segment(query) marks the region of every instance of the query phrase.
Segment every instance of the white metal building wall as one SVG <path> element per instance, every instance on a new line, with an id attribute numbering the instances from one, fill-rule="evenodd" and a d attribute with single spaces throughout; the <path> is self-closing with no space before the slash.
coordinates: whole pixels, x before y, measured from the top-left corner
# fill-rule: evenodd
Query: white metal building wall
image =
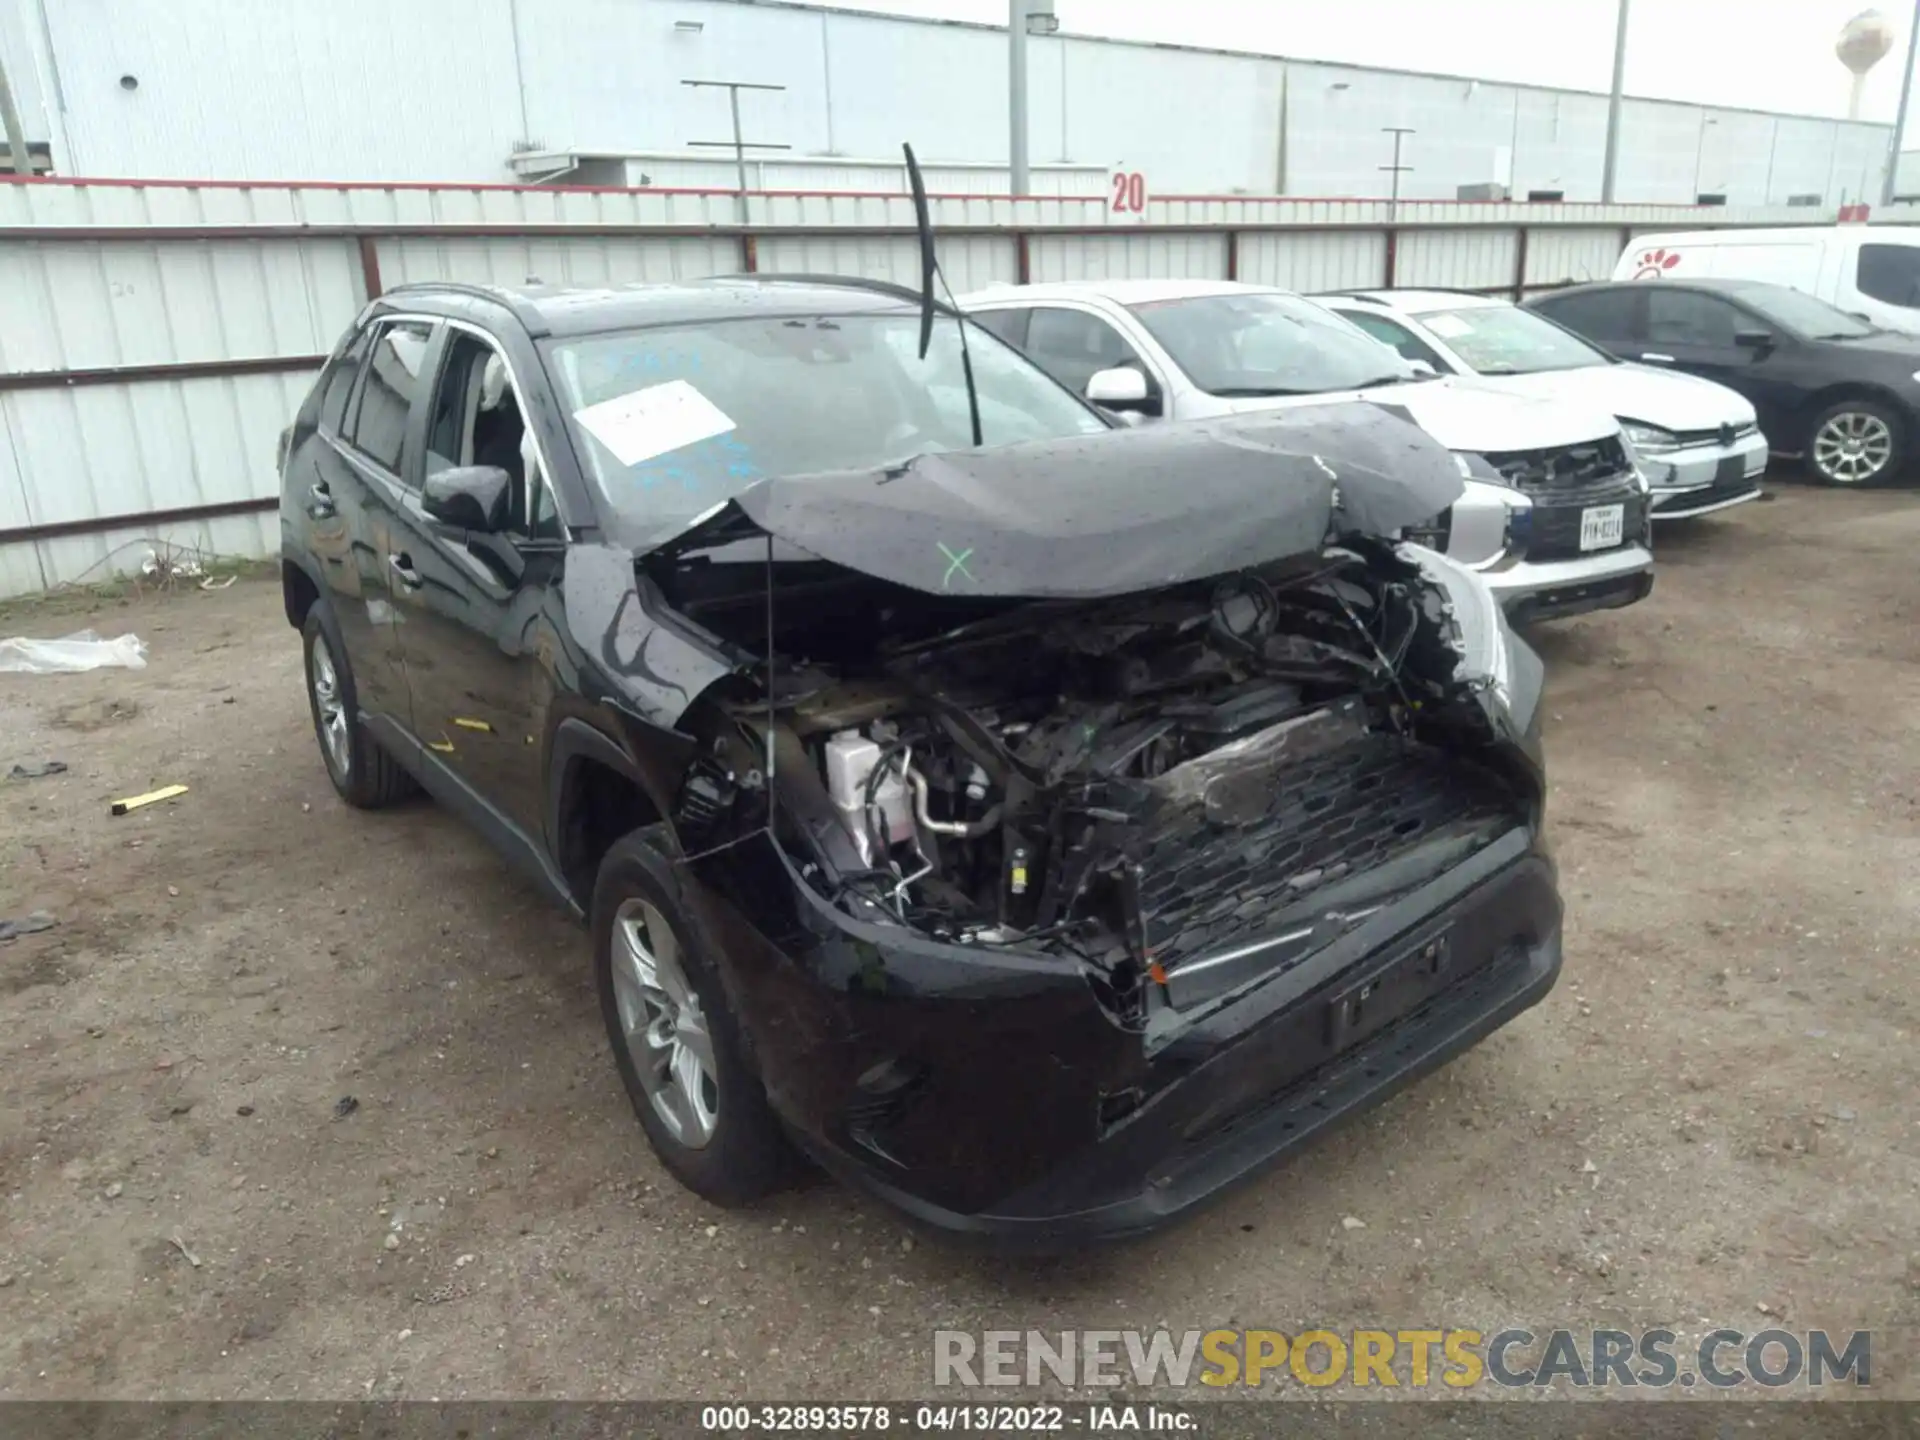
<path id="1" fill-rule="evenodd" d="M 1530 233 L 1525 278 L 1528 283 L 1542 286 L 1609 279 L 1620 254 L 1620 230 L 1613 228 L 1588 228 L 1567 227 L 1536 230 Z"/>
<path id="2" fill-rule="evenodd" d="M 1242 233 L 1238 246 L 1238 277 L 1249 283 L 1264 284 L 1302 292 L 1313 292 L 1378 285 L 1384 273 L 1386 241 L 1384 232 L 1289 232 L 1282 230 Z"/>
<path id="3" fill-rule="evenodd" d="M 4 449 L 0 449 L 0 529 L 249 501 L 275 493 L 274 459 L 277 436 L 296 410 L 312 377 L 288 373 L 13 392 L 0 397 Z M 278 517 L 265 511 L 159 524 L 135 524 L 93 533 L 56 536 L 24 544 L 0 544 L 0 598 L 134 573 L 156 540 L 214 557 L 265 557 L 278 552 Z"/>
<path id="4" fill-rule="evenodd" d="M 903 159 L 855 161 L 749 155 L 746 161 L 747 185 L 752 190 L 789 191 L 908 191 L 909 184 Z M 735 189 L 738 171 L 734 158 L 637 153 L 610 158 L 615 170 L 606 183 L 632 187 Z M 923 182 L 930 193 L 1011 194 L 1010 175 L 1005 164 L 923 164 Z M 1109 172 L 1105 166 L 1031 165 L 1028 194 L 1107 196 Z M 518 157 L 516 164 L 525 175 L 557 170 L 571 157 L 549 153 Z M 562 183 L 576 183 L 576 176 L 568 174 Z"/>
<path id="5" fill-rule="evenodd" d="M 1518 256 L 1518 233 L 1506 228 L 1478 228 L 1426 232 L 1416 231 L 1403 234 L 1399 242 L 1395 278 L 1398 285 L 1459 289 L 1489 288 L 1512 283 Z"/>
<path id="6" fill-rule="evenodd" d="M 324 355 L 364 300 L 354 247 L 343 239 L 270 241 L 11 241 L 0 245 L 0 372 L 77 371 Z M 281 373 L 215 375 L 125 383 L 0 391 L 0 529 L 247 502 L 272 492 L 274 441 L 306 390 L 310 375 Z M 264 555 L 278 542 L 272 514 L 237 514 L 154 528 L 145 526 L 49 538 L 30 545 L 0 545 L 0 597 L 88 578 L 103 579 L 139 565 L 149 535 L 221 555 Z"/>
<path id="7" fill-rule="evenodd" d="M 746 269 L 848 273 L 917 285 L 918 259 L 910 202 L 896 195 L 752 195 L 754 227 L 740 228 L 733 194 L 454 187 L 247 186 L 35 182 L 0 185 L 0 597 L 137 568 L 151 539 L 225 556 L 270 556 L 276 546 L 274 447 L 324 355 L 373 289 L 430 279 L 601 285 L 696 278 Z M 1140 276 L 1234 278 L 1309 291 L 1399 282 L 1495 289 L 1563 283 L 1608 274 L 1629 229 L 1699 225 L 1695 208 L 1339 202 L 1159 197 L 1138 217 L 1113 215 L 1104 198 L 948 197 L 933 200 L 942 264 L 956 293 L 1006 281 Z M 1830 219 L 1816 211 L 1713 211 L 1715 219 L 1753 224 Z"/>
<path id="8" fill-rule="evenodd" d="M 929 164 L 1006 162 L 1003 30 L 735 0 L 280 0 L 13 0 L 0 4 L 0 52 L 20 78 L 32 138 L 51 137 L 63 173 L 101 176 L 452 182 L 507 181 L 514 148 L 614 155 L 641 150 L 679 152 L 683 166 L 712 166 L 689 142 L 730 138 L 725 92 L 685 88 L 683 79 L 739 79 L 787 86 L 741 97 L 746 138 L 791 145 L 793 158 L 828 173 L 859 170 L 847 157 L 890 161 L 905 138 Z M 1408 125 L 1402 195 L 1448 199 L 1462 182 L 1509 181 L 1515 191 L 1558 189 L 1577 201 L 1598 197 L 1605 124 L 1604 96 L 1069 36 L 1034 39 L 1029 52 L 1033 160 L 1139 171 L 1162 193 L 1380 195 L 1392 146 L 1380 127 Z M 1819 192 L 1830 203 L 1877 189 L 1888 127 L 1632 100 L 1624 108 L 1620 193 L 1636 201 L 1675 203 L 1721 188 L 1739 205 Z"/>

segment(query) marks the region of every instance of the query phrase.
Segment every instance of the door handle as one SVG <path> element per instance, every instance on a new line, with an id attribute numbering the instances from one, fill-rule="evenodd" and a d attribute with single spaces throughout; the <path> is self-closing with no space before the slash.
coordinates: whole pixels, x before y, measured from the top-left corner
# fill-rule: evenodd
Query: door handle
<path id="1" fill-rule="evenodd" d="M 309 499 L 308 512 L 313 519 L 323 519 L 330 518 L 336 514 L 336 509 L 330 489 L 325 482 L 316 482 L 310 485 L 308 493 Z"/>
<path id="2" fill-rule="evenodd" d="M 1671 364 L 1675 363 L 1674 357 L 1668 354 L 1652 352 L 1643 352 L 1641 359 L 1645 361 L 1663 364 Z"/>
<path id="3" fill-rule="evenodd" d="M 423 583 L 420 575 L 413 567 L 410 555 L 404 553 L 388 555 L 389 566 L 402 585 L 410 589 L 416 589 Z"/>

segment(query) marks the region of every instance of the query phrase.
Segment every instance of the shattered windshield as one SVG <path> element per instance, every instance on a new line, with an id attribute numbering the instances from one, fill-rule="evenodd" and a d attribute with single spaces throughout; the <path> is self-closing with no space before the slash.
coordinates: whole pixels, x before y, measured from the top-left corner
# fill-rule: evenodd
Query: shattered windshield
<path id="1" fill-rule="evenodd" d="M 923 454 L 971 448 L 971 425 L 957 326 L 950 316 L 937 319 L 926 359 L 918 359 L 919 315 L 898 314 L 737 319 L 609 334 L 552 343 L 548 356 L 588 475 L 636 545 L 657 543 L 764 477 L 882 468 Z M 986 446 L 1102 433 L 1109 427 L 1095 412 L 991 333 L 973 324 L 967 330 Z"/>

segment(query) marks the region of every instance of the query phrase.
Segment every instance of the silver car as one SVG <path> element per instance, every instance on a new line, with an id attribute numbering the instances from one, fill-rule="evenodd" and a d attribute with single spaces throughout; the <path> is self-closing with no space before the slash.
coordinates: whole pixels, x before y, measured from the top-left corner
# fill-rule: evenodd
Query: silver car
<path id="1" fill-rule="evenodd" d="M 1439 290 L 1375 290 L 1316 296 L 1321 304 L 1393 347 L 1406 359 L 1426 364 L 1441 374 L 1472 375 L 1517 395 L 1562 399 L 1616 415 L 1651 484 L 1654 521 L 1691 518 L 1759 499 L 1769 448 L 1751 403 L 1733 390 L 1703 378 L 1617 360 L 1542 315 L 1493 297 Z"/>

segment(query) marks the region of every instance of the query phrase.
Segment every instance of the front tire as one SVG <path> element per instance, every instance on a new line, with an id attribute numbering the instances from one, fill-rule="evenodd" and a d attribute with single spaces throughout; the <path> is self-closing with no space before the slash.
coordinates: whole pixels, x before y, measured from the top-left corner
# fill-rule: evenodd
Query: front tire
<path id="1" fill-rule="evenodd" d="M 317 743 L 335 792 L 355 808 L 376 809 L 391 805 L 413 793 L 412 777 L 367 734 L 359 719 L 356 687 L 339 628 L 325 599 L 318 600 L 309 608 L 302 629 L 307 690 Z"/>
<path id="2" fill-rule="evenodd" d="M 1814 475 L 1826 484 L 1858 488 L 1879 483 L 1896 475 L 1906 462 L 1906 436 L 1899 416 L 1878 401 L 1850 399 L 1832 404 L 1815 417 L 1809 428 L 1805 456 Z"/>
<path id="3" fill-rule="evenodd" d="M 759 1080 L 744 1063 L 742 1037 L 705 934 L 682 899 L 677 876 L 660 848 L 668 844 L 664 828 L 656 827 L 627 836 L 613 845 L 598 870 L 591 913 L 595 981 L 615 1066 L 646 1136 L 662 1164 L 693 1192 L 720 1206 L 742 1206 L 776 1189 L 787 1172 L 790 1151 Z"/>

